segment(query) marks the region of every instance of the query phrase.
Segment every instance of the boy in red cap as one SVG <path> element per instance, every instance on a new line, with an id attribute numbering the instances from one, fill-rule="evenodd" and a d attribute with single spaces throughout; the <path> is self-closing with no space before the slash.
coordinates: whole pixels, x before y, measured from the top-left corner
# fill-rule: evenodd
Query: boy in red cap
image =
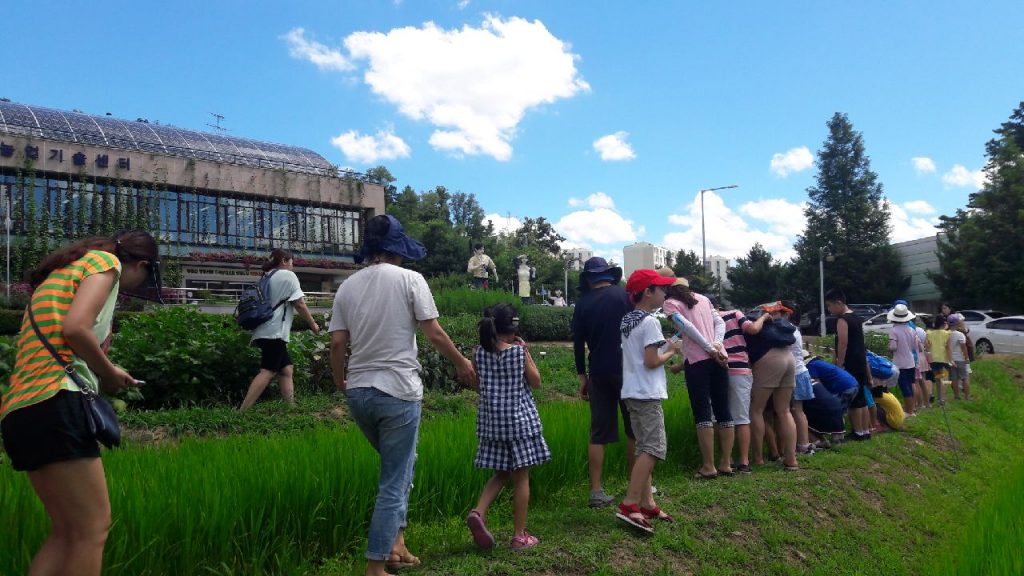
<path id="1" fill-rule="evenodd" d="M 673 521 L 672 517 L 655 505 L 651 489 L 651 475 L 657 461 L 666 459 L 667 443 L 662 402 L 667 396 L 667 379 L 663 365 L 675 355 L 678 349 L 673 345 L 667 346 L 660 323 L 650 312 L 664 304 L 666 287 L 674 282 L 675 278 L 661 275 L 650 269 L 639 269 L 632 273 L 625 287 L 635 308 L 624 316 L 620 326 L 623 363 L 623 383 L 621 396 L 628 409 L 635 439 L 636 460 L 632 468 L 627 494 L 618 508 L 616 517 L 632 526 L 649 533 L 654 533 L 650 520 Z"/>

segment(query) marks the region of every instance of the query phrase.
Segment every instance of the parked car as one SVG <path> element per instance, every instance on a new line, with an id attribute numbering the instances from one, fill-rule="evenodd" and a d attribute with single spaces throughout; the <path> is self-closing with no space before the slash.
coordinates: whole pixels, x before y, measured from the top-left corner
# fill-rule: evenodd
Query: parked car
<path id="1" fill-rule="evenodd" d="M 888 334 L 892 327 L 893 323 L 888 320 L 887 316 L 888 312 L 882 312 L 865 321 L 863 327 L 865 333 L 869 333 L 873 332 L 878 333 Z M 918 313 L 915 322 L 917 326 L 924 328 L 931 325 L 933 315 L 925 313 Z"/>
<path id="2" fill-rule="evenodd" d="M 984 354 L 1000 353 L 1013 354 L 1024 354 L 1024 316 L 1005 316 L 1000 318 L 988 321 L 983 324 L 971 327 L 969 335 L 977 353 Z"/>
<path id="3" fill-rule="evenodd" d="M 965 310 L 957 312 L 964 317 L 964 322 L 969 325 L 972 326 L 986 323 L 992 320 L 1003 318 L 1007 315 L 1003 312 L 992 310 Z"/>
<path id="4" fill-rule="evenodd" d="M 802 315 L 799 327 L 804 333 L 811 334 L 818 334 L 820 331 L 820 311 L 816 309 L 809 311 Z M 873 304 L 849 304 L 848 306 L 854 314 L 865 321 L 873 317 L 884 310 L 883 305 Z M 835 334 L 836 316 L 826 313 L 826 334 Z"/>

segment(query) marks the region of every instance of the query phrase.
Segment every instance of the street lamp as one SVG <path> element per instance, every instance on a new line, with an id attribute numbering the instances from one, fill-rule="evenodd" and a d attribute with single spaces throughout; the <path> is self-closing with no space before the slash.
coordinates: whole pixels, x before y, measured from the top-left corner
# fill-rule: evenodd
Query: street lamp
<path id="1" fill-rule="evenodd" d="M 700 192 L 701 212 L 702 234 L 702 265 L 706 275 L 708 271 L 707 267 L 706 248 L 705 229 L 704 206 L 704 192 L 737 188 L 739 185 L 728 185 L 725 186 L 707 189 L 701 189 Z"/>
<path id="2" fill-rule="evenodd" d="M 10 211 L 10 200 L 6 191 L 2 194 L 3 201 L 4 223 L 6 239 L 6 276 L 5 280 L 6 292 L 6 297 L 8 305 L 10 304 L 10 233 L 12 225 L 12 221 Z"/>
<path id="3" fill-rule="evenodd" d="M 824 286 L 824 268 L 823 264 L 826 259 L 830 262 L 834 262 L 835 258 L 832 254 L 827 252 L 825 247 L 819 247 L 819 269 L 820 291 L 820 336 L 826 336 L 826 316 L 825 309 Z"/>

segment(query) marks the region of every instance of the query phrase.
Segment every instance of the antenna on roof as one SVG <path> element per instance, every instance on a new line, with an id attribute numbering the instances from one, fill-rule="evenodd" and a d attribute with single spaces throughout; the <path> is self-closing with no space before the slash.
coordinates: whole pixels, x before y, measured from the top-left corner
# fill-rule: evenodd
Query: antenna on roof
<path id="1" fill-rule="evenodd" d="M 208 123 L 206 125 L 219 131 L 229 131 L 226 127 L 221 126 L 221 122 L 226 117 L 220 114 L 211 112 L 210 114 L 215 118 L 216 124 L 212 124 Z"/>

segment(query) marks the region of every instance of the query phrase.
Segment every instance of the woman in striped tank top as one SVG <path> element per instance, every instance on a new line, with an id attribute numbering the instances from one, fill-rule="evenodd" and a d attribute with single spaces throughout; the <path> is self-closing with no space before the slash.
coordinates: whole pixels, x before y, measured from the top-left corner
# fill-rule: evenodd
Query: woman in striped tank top
<path id="1" fill-rule="evenodd" d="M 51 533 L 32 561 L 28 573 L 100 575 L 103 549 L 111 520 L 109 497 L 97 442 L 89 430 L 81 391 L 40 341 L 26 313 L 22 323 L 9 390 L 3 396 L 0 408 L 0 428 L 5 448 L 15 470 L 28 472 L 29 479 L 51 520 Z M 84 383 L 109 393 L 139 384 L 130 375 L 107 358 L 104 344 L 109 337 L 118 291 L 138 288 L 152 278 L 157 289 L 158 248 L 154 238 L 144 231 L 130 231 L 112 238 L 98 237 L 85 239 L 49 254 L 28 277 L 33 290 L 29 306 L 42 334 L 63 359 L 73 365 Z"/>

